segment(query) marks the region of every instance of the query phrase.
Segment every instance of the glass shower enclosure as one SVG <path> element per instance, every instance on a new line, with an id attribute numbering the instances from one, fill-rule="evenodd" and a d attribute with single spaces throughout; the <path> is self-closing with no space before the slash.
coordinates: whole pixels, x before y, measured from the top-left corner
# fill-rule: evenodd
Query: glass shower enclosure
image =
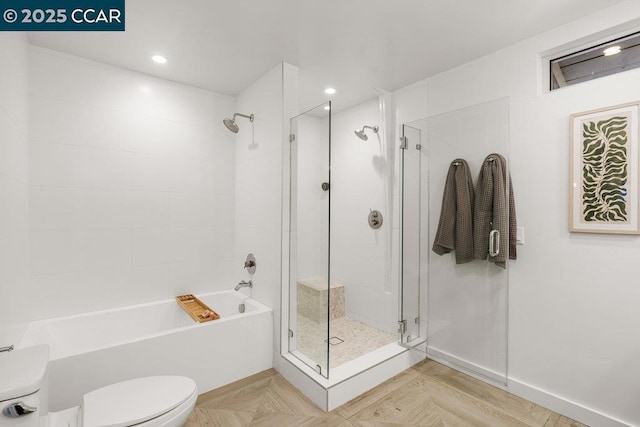
<path id="1" fill-rule="evenodd" d="M 322 376 L 338 382 L 396 354 L 392 346 L 398 351 L 404 350 L 397 345 L 397 281 L 392 276 L 392 237 L 395 229 L 392 205 L 394 199 L 392 183 L 394 154 L 398 146 L 388 147 L 384 115 L 387 98 L 379 96 L 344 112 L 335 115 L 329 102 L 290 119 L 289 194 L 288 287 L 285 294 L 288 298 L 286 351 Z"/>
<path id="2" fill-rule="evenodd" d="M 483 164 L 491 159 L 491 154 L 501 154 L 509 162 L 509 107 L 508 98 L 494 101 L 441 114 L 404 124 L 402 128 L 400 218 L 401 242 L 400 317 L 402 345 L 421 351 L 431 358 L 493 382 L 506 384 L 508 360 L 508 261 L 505 269 L 485 260 L 478 259 L 458 265 L 453 253 L 438 255 L 432 249 L 440 218 L 444 187 L 449 169 L 455 166 L 454 159 L 465 159 L 468 163 L 475 187 Z M 508 198 L 508 187 L 494 195 Z M 487 240 L 479 243 L 489 251 L 491 243 Z M 509 235 L 501 235 L 501 239 L 509 239 Z"/>
<path id="3" fill-rule="evenodd" d="M 331 283 L 330 271 L 330 222 L 331 191 L 330 165 L 331 153 L 331 103 L 329 102 L 290 119 L 290 174 L 289 295 L 288 351 L 327 379 L 329 370 L 329 331 Z"/>

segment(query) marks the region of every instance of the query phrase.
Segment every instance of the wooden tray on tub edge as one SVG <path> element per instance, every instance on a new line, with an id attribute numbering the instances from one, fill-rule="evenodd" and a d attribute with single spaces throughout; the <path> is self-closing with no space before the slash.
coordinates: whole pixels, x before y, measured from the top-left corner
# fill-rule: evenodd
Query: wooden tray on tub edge
<path id="1" fill-rule="evenodd" d="M 201 323 L 213 320 L 220 319 L 219 315 L 200 300 L 192 294 L 187 294 L 185 295 L 176 296 L 176 300 L 180 306 L 193 320 Z M 208 312 L 209 314 L 207 318 L 202 316 Z"/>

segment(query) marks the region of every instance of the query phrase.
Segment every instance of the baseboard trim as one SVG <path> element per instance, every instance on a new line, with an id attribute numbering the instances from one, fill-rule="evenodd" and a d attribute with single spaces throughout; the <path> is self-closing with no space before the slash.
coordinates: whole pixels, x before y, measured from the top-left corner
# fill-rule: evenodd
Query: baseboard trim
<path id="1" fill-rule="evenodd" d="M 472 376 L 482 381 L 506 390 L 511 393 L 575 420 L 590 426 L 607 427 L 632 427 L 635 425 L 616 418 L 528 384 L 511 376 L 507 377 L 506 385 L 504 385 L 504 377 L 498 373 L 434 348 L 428 347 L 427 356 L 435 361 Z"/>
<path id="2" fill-rule="evenodd" d="M 506 374 L 502 374 L 494 370 L 489 369 L 477 364 L 464 359 L 459 358 L 451 354 L 432 347 L 427 347 L 427 357 L 435 361 L 474 377 L 480 380 L 503 389 L 506 389 L 508 378 Z"/>
<path id="3" fill-rule="evenodd" d="M 458 370 L 471 375 L 480 380 L 507 390 L 513 394 L 575 420 L 590 426 L 607 427 L 634 427 L 633 423 L 619 419 L 526 383 L 516 378 L 510 377 L 506 386 L 487 380 L 492 377 L 492 371 L 488 370 L 481 376 L 476 374 L 460 365 L 459 360 L 447 360 L 446 354 L 441 352 L 436 356 L 431 349 L 429 357 L 434 360 Z M 274 359 L 274 367 L 322 409 L 327 410 L 329 406 L 334 407 L 367 390 L 353 390 L 350 397 L 341 399 L 336 396 L 329 397 L 327 388 L 320 385 L 284 356 L 278 355 Z M 400 370 L 406 369 L 418 361 L 418 359 L 413 359 Z M 403 356 L 408 356 L 414 352 L 405 352 Z M 376 385 L 371 383 L 366 389 Z M 336 387 L 335 393 L 339 387 Z"/>
<path id="4" fill-rule="evenodd" d="M 589 426 L 608 427 L 631 427 L 634 425 L 616 418 L 549 392 L 545 391 L 514 378 L 510 377 L 508 381 L 508 391 L 518 396 L 585 424 Z"/>

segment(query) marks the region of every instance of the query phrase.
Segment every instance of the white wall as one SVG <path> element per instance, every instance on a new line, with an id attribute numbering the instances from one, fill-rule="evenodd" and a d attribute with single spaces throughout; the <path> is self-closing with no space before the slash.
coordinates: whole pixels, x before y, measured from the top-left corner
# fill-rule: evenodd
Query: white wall
<path id="1" fill-rule="evenodd" d="M 421 280 L 421 273 L 425 278 L 428 265 L 428 258 L 425 253 L 429 248 L 419 246 L 428 233 L 427 223 L 430 217 L 428 201 L 428 186 L 420 185 L 424 177 L 428 176 L 428 169 L 425 165 L 428 160 L 428 147 L 420 151 L 416 150 L 416 143 L 422 143 L 421 132 L 415 128 L 402 129 L 404 125 L 425 117 L 427 113 L 427 80 L 422 80 L 392 93 L 395 128 L 393 134 L 394 147 L 398 150 L 396 157 L 396 166 L 393 179 L 394 209 L 392 252 L 397 257 L 392 264 L 392 277 L 398 278 L 398 285 L 393 291 L 399 300 L 400 295 L 398 287 L 402 286 L 402 318 L 406 321 L 406 339 L 425 338 L 427 331 L 427 317 L 423 313 L 428 313 L 427 280 Z M 400 179 L 402 172 L 402 154 L 398 149 L 400 138 L 403 134 L 407 139 L 408 150 L 404 151 L 405 184 L 405 208 L 404 219 L 401 219 Z M 400 226 L 402 220 L 404 229 L 402 262 L 400 260 Z M 401 282 L 399 267 L 403 268 Z M 415 322 L 415 317 L 419 317 L 419 323 Z"/>
<path id="2" fill-rule="evenodd" d="M 403 123 L 426 116 L 426 80 L 394 92 L 386 101 L 389 114 L 384 124 L 380 97 L 332 115 L 332 166 L 331 270 L 332 280 L 345 284 L 348 316 L 396 334 L 398 319 L 398 274 L 399 214 L 398 206 L 399 182 L 399 138 L 401 130 L 396 128 L 396 123 Z M 315 192 L 323 180 L 318 167 L 326 171 L 325 147 L 319 152 L 307 152 L 300 147 L 300 162 L 304 163 L 298 182 L 301 189 L 299 196 L 306 209 L 302 218 L 298 220 L 298 260 L 299 277 L 326 274 L 326 230 L 316 227 L 327 222 L 318 221 L 318 210 L 326 208 Z M 326 133 L 327 123 L 319 118 L 306 116 L 298 120 L 298 139 L 305 137 L 305 141 L 321 132 Z M 382 210 L 384 220 L 382 228 L 374 231 L 366 224 L 369 208 Z M 369 141 L 363 142 L 352 132 L 366 124 L 381 127 L 377 135 L 368 130 Z M 320 142 L 312 142 L 320 151 Z"/>
<path id="3" fill-rule="evenodd" d="M 385 140 L 378 97 L 357 106 L 332 115 L 331 134 L 331 279 L 345 286 L 347 316 L 393 333 L 396 329 L 397 315 L 396 295 L 393 291 L 397 278 L 392 276 L 391 246 L 393 219 L 393 194 L 388 185 L 388 181 L 393 179 L 395 168 L 394 159 L 387 154 L 387 144 L 391 143 L 397 148 L 398 144 Z M 380 211 L 384 217 L 382 227 L 376 230 L 369 227 L 368 220 L 370 209 Z M 380 131 L 376 134 L 367 128 L 368 141 L 362 141 L 353 132 L 364 125 L 379 126 Z"/>
<path id="4" fill-rule="evenodd" d="M 3 59 L 0 65 L 0 259 L 0 336 L 0 347 L 17 343 L 28 320 L 27 310 L 29 297 L 26 284 L 28 260 L 28 199 L 27 195 L 28 175 L 28 41 L 25 33 L 3 33 L 0 37 L 0 55 Z"/>
<path id="5" fill-rule="evenodd" d="M 547 93 L 539 88 L 546 70 L 539 68 L 539 54 L 564 44 L 640 17 L 640 3 L 628 1 L 428 79 L 428 114 L 434 115 L 506 96 L 510 97 L 510 157 L 519 225 L 525 227 L 526 245 L 518 247 L 518 260 L 509 265 L 509 365 L 510 387 L 513 391 L 545 403 L 552 408 L 592 425 L 609 425 L 615 419 L 631 424 L 640 425 L 639 389 L 640 377 L 638 327 L 640 320 L 637 261 L 640 257 L 640 238 L 628 236 L 577 234 L 568 232 L 569 114 L 640 99 L 640 70 L 635 70 Z"/>
<path id="6" fill-rule="evenodd" d="M 206 91 L 38 48 L 32 47 L 29 60 L 30 96 L 30 252 L 31 318 L 37 319 L 167 298 L 180 294 L 227 289 L 232 286 L 231 276 L 234 248 L 234 177 L 235 147 L 233 137 L 222 124 L 222 119 L 233 114 L 235 99 Z"/>
<path id="7" fill-rule="evenodd" d="M 422 177 L 421 190 L 428 207 L 421 212 L 420 228 L 429 233 L 423 237 L 421 257 L 429 261 L 419 276 L 424 281 L 428 281 L 428 291 L 421 296 L 427 299 L 428 307 L 421 317 L 428 319 L 428 345 L 430 354 L 464 366 L 472 366 L 477 370 L 504 383 L 507 367 L 507 320 L 508 272 L 482 259 L 460 265 L 456 264 L 454 253 L 439 256 L 432 251 L 433 241 L 439 222 L 444 188 L 451 161 L 457 158 L 463 158 L 468 162 L 471 176 L 476 182 L 485 157 L 492 153 L 508 154 L 509 140 L 509 120 L 508 101 L 504 98 L 498 100 L 409 123 L 422 134 Z M 406 153 L 410 154 L 416 145 L 410 141 Z M 410 182 L 405 178 L 405 189 L 410 188 Z M 405 235 L 405 243 L 413 237 Z M 410 211 L 418 209 L 411 206 Z M 412 256 L 415 250 L 409 250 Z"/>
<path id="8" fill-rule="evenodd" d="M 328 153 L 327 142 L 322 129 L 327 127 L 327 122 L 318 117 L 307 115 L 303 115 L 296 120 L 297 129 L 295 133 L 297 145 L 297 152 L 295 162 L 298 173 L 294 177 L 295 187 L 295 211 L 296 215 L 292 220 L 296 230 L 292 231 L 295 258 L 292 258 L 291 274 L 298 279 L 310 278 L 316 276 L 327 277 L 327 264 L 328 194 L 322 190 L 321 183 L 328 181 Z M 291 286 L 297 286 L 295 279 Z M 296 292 L 291 293 L 294 297 Z"/>
<path id="9" fill-rule="evenodd" d="M 297 100 L 297 68 L 284 63 L 273 68 L 241 93 L 237 98 L 236 106 L 237 112 L 256 115 L 252 125 L 247 119 L 238 118 L 240 129 L 235 139 L 236 166 L 235 177 L 236 186 L 235 259 L 233 267 L 233 284 L 243 280 L 253 280 L 254 288 L 250 290 L 246 288 L 241 291 L 255 298 L 274 309 L 274 331 L 280 331 L 280 315 L 282 275 L 282 252 L 283 226 L 282 217 L 283 195 L 283 157 L 288 155 L 288 146 L 283 151 L 284 125 L 288 130 L 288 119 L 292 114 L 290 103 L 292 96 Z M 255 254 L 257 267 L 254 275 L 249 275 L 243 267 L 247 253 Z M 277 363 L 280 346 L 280 333 L 276 332 L 274 336 L 274 353 Z"/>

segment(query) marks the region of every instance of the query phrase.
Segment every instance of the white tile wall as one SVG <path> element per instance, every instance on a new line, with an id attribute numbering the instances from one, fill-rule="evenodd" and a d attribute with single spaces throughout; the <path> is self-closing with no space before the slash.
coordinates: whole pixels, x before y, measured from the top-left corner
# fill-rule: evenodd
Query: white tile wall
<path id="1" fill-rule="evenodd" d="M 290 118 L 299 114 L 299 71 L 297 67 L 283 63 L 283 127 L 286 139 L 290 129 Z M 289 163 L 291 151 L 289 143 L 283 141 L 282 158 L 282 176 L 283 188 L 281 209 L 282 215 L 281 242 L 290 242 L 289 207 L 289 184 L 290 176 Z M 287 351 L 288 346 L 287 337 L 283 343 L 282 338 L 288 335 L 289 319 L 288 312 L 284 309 L 274 309 L 274 330 L 280 331 L 274 334 L 274 366 L 277 370 L 285 360 L 281 356 L 283 351 Z M 282 283 L 282 290 L 278 303 L 275 307 L 288 307 L 290 303 L 286 285 L 289 280 L 289 245 L 283 243 L 281 255 L 281 270 L 280 275 Z"/>
<path id="2" fill-rule="evenodd" d="M 29 49 L 30 102 L 29 201 L 31 208 L 29 219 L 31 253 L 30 262 L 31 295 L 35 308 L 30 317 L 36 319 L 171 297 L 179 293 L 212 291 L 232 287 L 231 275 L 234 252 L 234 210 L 235 150 L 234 137 L 222 126 L 222 119 L 234 113 L 236 101 L 232 98 L 35 47 Z"/>
<path id="3" fill-rule="evenodd" d="M 237 118 L 240 130 L 236 137 L 235 204 L 236 219 L 235 226 L 235 261 L 233 267 L 234 282 L 251 279 L 255 282 L 252 290 L 242 290 L 274 309 L 274 331 L 281 331 L 279 314 L 282 264 L 281 250 L 282 228 L 281 224 L 282 202 L 283 116 L 283 73 L 290 71 L 292 67 L 282 63 L 264 75 L 237 97 L 237 112 L 256 115 L 253 124 L 242 118 Z M 256 256 L 257 268 L 255 273 L 252 277 L 243 268 L 246 255 L 251 252 Z M 274 336 L 274 349 L 278 352 L 280 339 L 278 332 Z"/>
<path id="4" fill-rule="evenodd" d="M 2 65 L 0 72 L 3 76 L 0 80 L 0 108 L 4 111 L 3 116 L 7 116 L 12 119 L 16 127 L 26 134 L 28 127 L 28 98 L 26 95 L 28 88 L 28 75 L 27 71 L 28 67 L 27 62 L 28 52 L 27 48 L 28 40 L 25 33 L 12 33 L 4 32 L 0 40 L 0 52 L 3 58 Z M 3 128 L 3 132 L 15 132 L 15 129 Z M 25 169 L 22 173 L 27 174 Z M 3 141 L 8 141 L 3 137 Z"/>
<path id="5" fill-rule="evenodd" d="M 7 110 L 3 110 L 3 114 L 0 117 L 0 127 L 3 131 L 4 136 L 2 145 L 0 145 L 0 170 L 8 176 L 10 176 L 22 182 L 27 182 L 28 158 L 28 147 L 26 133 L 20 126 L 18 120 L 14 117 L 15 113 L 12 107 L 7 107 Z"/>
<path id="6" fill-rule="evenodd" d="M 291 152 L 295 155 L 294 164 L 297 169 L 294 200 L 296 213 L 293 218 L 294 235 L 296 248 L 291 260 L 294 277 L 301 279 L 316 276 L 327 276 L 326 250 L 328 214 L 329 208 L 329 194 L 321 191 L 321 183 L 328 180 L 328 162 L 323 153 L 326 149 L 323 143 L 323 137 L 322 127 L 328 124 L 320 118 L 309 115 L 304 115 L 296 119 L 296 149 Z"/>
<path id="7" fill-rule="evenodd" d="M 345 284 L 347 313 L 353 318 L 395 333 L 397 318 L 397 302 L 389 295 L 397 293 L 397 275 L 392 274 L 393 261 L 398 254 L 392 251 L 393 240 L 397 238 L 397 230 L 393 230 L 394 188 L 391 184 L 396 173 L 394 158 L 389 155 L 388 144 L 397 145 L 392 141 L 385 141 L 379 103 L 377 98 L 332 116 L 331 169 L 332 192 L 331 197 L 331 270 L 332 280 Z M 382 227 L 376 230 L 370 228 L 367 220 L 371 208 L 381 211 L 384 219 Z M 368 130 L 369 141 L 361 141 L 352 131 L 364 125 L 379 126 L 381 130 L 377 135 Z"/>
<path id="8" fill-rule="evenodd" d="M 28 176 L 28 85 L 27 77 L 28 57 L 28 41 L 25 33 L 4 33 L 0 38 L 0 55 L 3 59 L 0 65 L 0 296 L 0 346 L 16 344 L 21 335 L 28 320 L 27 309 L 28 294 L 27 283 L 28 239 L 27 219 L 28 215 L 28 198 L 27 194 Z"/>

